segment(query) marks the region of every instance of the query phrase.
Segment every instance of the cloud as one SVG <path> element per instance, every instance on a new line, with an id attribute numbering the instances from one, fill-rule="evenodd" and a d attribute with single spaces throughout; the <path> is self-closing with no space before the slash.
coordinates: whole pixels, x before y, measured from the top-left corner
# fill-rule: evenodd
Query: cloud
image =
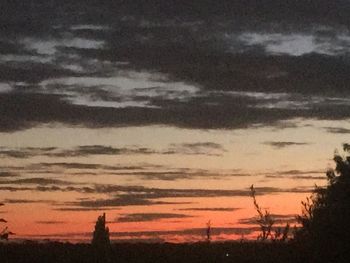
<path id="1" fill-rule="evenodd" d="M 1 157 L 20 158 L 18 159 L 24 158 L 35 157 L 33 156 L 43 155 L 47 154 L 56 149 L 55 147 L 37 148 L 31 147 L 27 147 L 12 149 L 7 148 L 3 147 L 0 147 L 0 155 Z"/>
<path id="2" fill-rule="evenodd" d="M 31 185 L 31 184 L 43 186 L 50 185 L 70 185 L 75 184 L 72 182 L 55 179 L 43 178 L 25 178 L 27 179 L 8 180 L 4 181 L 0 181 L 0 184 L 4 184 L 21 185 Z"/>
<path id="3" fill-rule="evenodd" d="M 62 221 L 35 221 L 36 224 L 40 224 L 51 225 L 66 224 L 68 222 Z"/>
<path id="4" fill-rule="evenodd" d="M 164 201 L 155 201 L 152 199 L 177 198 L 215 197 L 246 196 L 250 196 L 250 189 L 235 189 L 231 190 L 215 189 L 183 189 L 161 188 L 149 188 L 141 186 L 132 186 L 110 185 L 97 184 L 92 187 L 90 186 L 64 186 L 67 182 L 63 181 L 62 185 L 50 185 L 51 181 L 36 181 L 29 180 L 28 184 L 39 184 L 35 187 L 2 186 L 0 186 L 0 190 L 15 191 L 27 191 L 52 192 L 75 192 L 93 194 L 91 193 L 106 194 L 116 194 L 119 196 L 108 199 L 86 200 L 77 202 L 67 203 L 67 205 L 79 205 L 87 207 L 112 206 L 137 205 L 164 204 L 168 204 Z M 258 195 L 266 195 L 274 193 L 310 193 L 314 189 L 311 187 L 297 187 L 287 188 L 265 187 L 254 187 Z M 169 204 L 173 204 L 173 202 L 167 202 Z"/>
<path id="5" fill-rule="evenodd" d="M 50 154 L 51 156 L 56 157 L 70 157 L 96 155 L 112 155 L 133 154 L 152 154 L 156 153 L 156 151 L 148 148 L 137 147 L 131 148 L 117 148 L 109 146 L 95 145 L 90 145 L 86 146 L 78 146 L 77 148 L 68 150 L 62 150 L 58 152 Z"/>
<path id="6" fill-rule="evenodd" d="M 140 222 L 153 221 L 157 221 L 163 219 L 172 219 L 176 218 L 176 219 L 193 217 L 188 215 L 183 214 L 167 213 L 135 213 L 133 214 L 129 214 L 123 215 L 117 218 L 116 222 Z"/>
<path id="7" fill-rule="evenodd" d="M 220 179 L 232 177 L 244 177 L 252 175 L 236 169 L 232 170 L 213 170 L 184 168 L 176 168 L 159 165 L 143 163 L 144 164 L 130 165 L 109 165 L 94 163 L 72 162 L 43 162 L 39 163 L 33 163 L 25 166 L 11 167 L 4 167 L 4 169 L 11 170 L 19 172 L 23 175 L 30 176 L 33 174 L 39 175 L 40 174 L 52 174 L 60 177 L 62 174 L 71 175 L 91 175 L 95 176 L 104 175 L 129 176 L 144 180 L 162 180 L 166 181 L 185 180 L 191 180 L 201 178 L 207 178 L 220 180 Z M 203 154 L 210 155 L 210 149 Z"/>
<path id="8" fill-rule="evenodd" d="M 222 155 L 226 151 L 222 145 L 216 143 L 210 142 L 198 142 L 196 143 L 191 143 L 173 144 L 170 146 L 171 147 L 162 153 L 167 154 L 175 154 L 194 155 L 201 155 L 214 156 L 218 156 Z"/>
<path id="9" fill-rule="evenodd" d="M 350 133 L 350 129 L 339 127 L 324 127 L 325 130 L 330 133 L 343 134 L 348 134 Z"/>
<path id="10" fill-rule="evenodd" d="M 68 202 L 64 205 L 73 206 L 87 208 L 94 208 L 111 207 L 134 206 L 138 206 L 161 205 L 170 205 L 183 204 L 187 204 L 190 202 L 174 202 L 164 201 L 152 200 L 152 198 L 147 198 L 143 196 L 128 194 L 130 195 L 122 195 L 115 198 L 105 199 L 88 200 L 84 200 L 76 202 Z"/>
<path id="11" fill-rule="evenodd" d="M 148 188 L 140 186 L 97 185 L 93 188 L 87 187 L 80 188 L 76 187 L 69 187 L 65 188 L 54 186 L 48 187 L 40 186 L 35 189 L 37 191 L 74 191 L 82 193 L 97 193 L 101 194 L 118 195 L 115 197 L 100 199 L 81 200 L 79 201 L 67 202 L 61 205 L 70 208 L 95 208 L 112 207 L 133 206 L 166 205 L 191 204 L 191 202 L 176 201 L 177 198 L 217 197 L 245 196 L 246 197 L 250 196 L 250 192 L 248 189 L 244 190 L 213 190 L 191 189 L 168 189 Z M 309 193 L 313 190 L 310 188 L 288 188 L 284 189 L 268 187 L 256 188 L 258 195 L 265 195 L 275 193 Z M 172 198 L 175 200 L 169 201 L 164 201 L 165 198 Z M 218 209 L 214 211 L 225 211 Z"/>
<path id="12" fill-rule="evenodd" d="M 196 207 L 198 208 L 184 208 L 178 209 L 176 210 L 183 211 L 203 211 L 220 212 L 232 212 L 240 209 L 242 208 L 232 208 L 216 207 L 211 208 L 207 207 L 201 207 L 203 208 Z"/>
<path id="13" fill-rule="evenodd" d="M 18 174 L 13 172 L 5 171 L 1 171 L 0 174 L 0 178 L 11 177 L 16 177 L 20 175 Z"/>
<path id="14" fill-rule="evenodd" d="M 136 146 L 122 147 L 119 148 L 110 146 L 98 145 L 86 145 L 80 146 L 70 149 L 62 149 L 55 147 L 36 148 L 34 147 L 10 148 L 0 147 L 0 156 L 5 157 L 22 159 L 39 156 L 54 157 L 86 157 L 92 155 L 128 155 L 143 154 L 147 155 L 152 154 L 164 154 L 168 155 L 172 154 L 195 155 L 201 155 L 216 156 L 221 154 L 226 151 L 222 145 L 211 142 L 200 142 L 194 143 L 171 144 L 168 148 L 161 150 L 157 150 L 145 147 Z M 60 166 L 64 166 L 62 162 Z M 48 165 L 47 163 L 42 165 Z M 74 166 L 74 164 L 70 165 Z"/>
<path id="15" fill-rule="evenodd" d="M 41 203 L 46 204 L 53 205 L 57 204 L 57 202 L 53 200 L 39 200 L 23 199 L 5 199 L 4 202 L 8 204 L 28 204 Z"/>
<path id="16" fill-rule="evenodd" d="M 58 208 L 55 208 L 52 210 L 59 211 L 78 212 L 95 211 L 99 211 L 114 210 L 118 210 L 118 208 L 114 207 L 113 208 L 101 207 L 102 208 L 96 207 L 90 207 L 92 208 L 86 207 L 62 207 Z"/>
<path id="17" fill-rule="evenodd" d="M 298 142 L 282 141 L 266 141 L 268 142 L 264 142 L 263 144 L 271 146 L 277 149 L 280 149 L 291 146 L 300 146 L 309 145 L 309 143 L 303 142 Z"/>
<path id="18" fill-rule="evenodd" d="M 45 124 L 59 123 L 70 126 L 84 126 L 90 128 L 138 126 L 155 124 L 196 129 L 230 129 L 277 125 L 281 121 L 299 118 L 337 120 L 350 118 L 350 102 L 345 83 L 349 81 L 350 70 L 344 56 L 350 53 L 349 45 L 350 39 L 346 16 L 350 8 L 347 2 L 338 0 L 326 4 L 315 1 L 303 1 L 282 4 L 276 0 L 261 3 L 226 1 L 218 3 L 211 1 L 203 4 L 183 2 L 168 4 L 140 4 L 136 6 L 130 3 L 84 4 L 79 1 L 73 6 L 55 2 L 51 6 L 43 2 L 37 10 L 31 10 L 31 21 L 23 24 L 24 11 L 15 4 L 3 4 L 12 16 L 6 15 L 1 18 L 6 27 L 0 29 L 7 38 L 0 41 L 1 52 L 0 75 L 0 132 L 11 132 Z M 82 19 L 78 24 L 69 19 L 74 14 L 84 12 Z M 85 148 L 85 154 L 94 154 L 95 149 Z M 62 12 L 57 15 L 55 5 L 60 5 Z M 99 149 L 111 154 L 116 152 L 112 149 Z M 17 152 L 7 152 L 8 155 L 22 156 Z M 184 149 L 178 145 L 170 150 Z M 213 154 L 223 154 L 220 148 Z M 96 17 L 96 9 L 102 14 Z M 183 145 L 189 154 L 189 148 Z M 10 88 L 8 82 L 14 83 Z"/>
<path id="19" fill-rule="evenodd" d="M 280 214 L 271 214 L 271 216 L 276 224 L 287 224 L 285 223 L 294 224 L 292 223 L 296 224 L 297 222 L 297 215 L 293 214 L 288 214 L 284 215 Z M 248 218 L 241 219 L 237 222 L 240 224 L 253 225 L 258 225 L 258 222 L 259 218 L 257 217 L 252 217 Z"/>
<path id="20" fill-rule="evenodd" d="M 30 166 L 28 168 L 36 169 L 47 168 L 56 167 L 66 169 L 83 169 L 90 170 L 101 169 L 112 170 L 120 168 L 121 167 L 115 166 L 106 165 L 89 163 L 68 162 L 54 162 L 50 163 L 42 162 L 41 163 L 37 163 Z"/>
<path id="21" fill-rule="evenodd" d="M 291 179 L 295 179 L 314 180 L 325 180 L 328 178 L 325 176 L 326 172 L 327 171 L 321 170 L 286 170 L 288 171 L 283 171 L 268 173 L 264 173 L 265 177 L 268 178 L 272 178 Z"/>

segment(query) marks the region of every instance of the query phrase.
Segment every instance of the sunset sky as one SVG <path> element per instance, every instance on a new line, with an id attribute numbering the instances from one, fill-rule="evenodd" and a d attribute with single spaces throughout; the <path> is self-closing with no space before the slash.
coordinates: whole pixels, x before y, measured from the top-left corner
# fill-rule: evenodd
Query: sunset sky
<path id="1" fill-rule="evenodd" d="M 333 166 L 333 152 L 349 141 L 350 127 L 350 30 L 350 2 L 344 0 L 322 1 L 251 1 L 180 1 L 130 1 L 114 0 L 104 1 L 15 0 L 0 2 L 0 204 L 0 218 L 6 218 L 9 229 L 17 234 L 12 238 L 65 240 L 73 242 L 89 241 L 97 217 L 105 211 L 112 240 L 191 242 L 205 239 L 205 224 L 211 219 L 214 241 L 256 237 L 255 212 L 249 188 L 254 183 L 259 204 L 275 215 L 276 222 L 296 224 L 295 215 L 301 213 L 301 204 L 316 185 L 326 185 L 325 171 Z"/>

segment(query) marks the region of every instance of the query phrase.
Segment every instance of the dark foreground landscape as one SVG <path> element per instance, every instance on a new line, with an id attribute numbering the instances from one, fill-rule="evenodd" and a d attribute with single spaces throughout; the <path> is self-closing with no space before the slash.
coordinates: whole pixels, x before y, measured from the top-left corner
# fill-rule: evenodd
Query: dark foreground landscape
<path id="1" fill-rule="evenodd" d="M 97 253 L 90 244 L 70 244 L 58 243 L 36 244 L 14 244 L 0 245 L 1 263 L 13 262 L 33 262 L 37 263 L 44 262 L 127 262 L 165 262 L 169 263 L 174 262 L 244 262 L 280 262 L 286 263 L 309 262 L 308 255 L 299 251 L 295 244 L 279 243 L 243 242 L 227 242 L 223 243 L 204 243 L 182 244 L 171 244 L 167 243 L 161 244 L 116 244 L 112 245 L 111 254 L 105 258 Z"/>

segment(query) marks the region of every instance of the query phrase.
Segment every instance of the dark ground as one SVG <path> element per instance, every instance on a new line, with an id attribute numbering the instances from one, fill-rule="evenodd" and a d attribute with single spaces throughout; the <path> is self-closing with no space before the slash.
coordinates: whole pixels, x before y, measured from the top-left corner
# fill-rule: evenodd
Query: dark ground
<path id="1" fill-rule="evenodd" d="M 37 263 L 44 262 L 105 262 L 141 262 L 145 263 L 164 262 L 170 263 L 175 262 L 181 263 L 192 262 L 279 262 L 287 263 L 308 262 L 305 254 L 297 251 L 295 244 L 279 243 L 269 243 L 247 242 L 243 243 L 235 242 L 227 242 L 223 243 L 205 243 L 183 244 L 114 244 L 108 260 L 101 259 L 104 257 L 99 257 L 89 244 L 72 244 L 56 243 L 38 244 L 34 243 L 24 244 L 6 244 L 0 245 L 0 263 L 14 262 L 18 263 L 23 262 L 33 262 Z"/>

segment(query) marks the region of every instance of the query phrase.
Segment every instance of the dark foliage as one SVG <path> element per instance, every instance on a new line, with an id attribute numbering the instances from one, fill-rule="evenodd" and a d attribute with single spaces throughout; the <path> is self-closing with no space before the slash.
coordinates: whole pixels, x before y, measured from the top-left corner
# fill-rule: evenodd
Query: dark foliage
<path id="1" fill-rule="evenodd" d="M 306 253 L 309 253 L 313 262 L 349 262 L 350 254 L 350 162 L 350 148 L 348 144 L 344 144 L 344 157 L 337 152 L 335 153 L 334 160 L 336 165 L 335 170 L 329 170 L 327 173 L 328 184 L 326 188 L 316 187 L 312 196 L 302 203 L 303 207 L 303 211 L 301 216 L 299 216 L 299 220 L 302 226 L 300 230 L 296 232 L 296 240 Z"/>

